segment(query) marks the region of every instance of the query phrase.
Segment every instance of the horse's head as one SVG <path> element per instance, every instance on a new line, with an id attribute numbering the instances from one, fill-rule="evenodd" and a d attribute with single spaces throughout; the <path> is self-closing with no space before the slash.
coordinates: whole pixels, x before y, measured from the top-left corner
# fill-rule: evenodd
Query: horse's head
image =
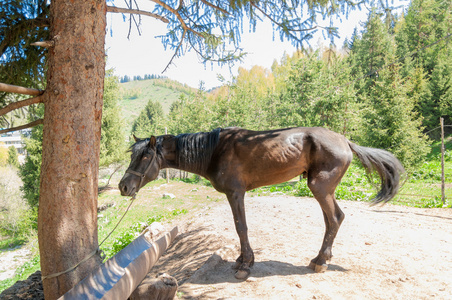
<path id="1" fill-rule="evenodd" d="M 122 196 L 131 196 L 138 192 L 145 184 L 157 178 L 160 168 L 157 155 L 156 139 L 153 135 L 150 139 L 139 139 L 134 136 L 136 143 L 131 148 L 131 161 L 129 166 L 119 184 L 119 188 Z"/>

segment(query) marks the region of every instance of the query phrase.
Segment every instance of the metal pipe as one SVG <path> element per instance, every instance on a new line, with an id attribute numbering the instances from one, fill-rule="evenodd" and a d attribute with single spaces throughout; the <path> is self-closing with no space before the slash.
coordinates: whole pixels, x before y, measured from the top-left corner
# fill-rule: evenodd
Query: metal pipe
<path id="1" fill-rule="evenodd" d="M 127 299 L 141 282 L 160 257 L 166 250 L 172 242 L 177 234 L 179 228 L 175 227 L 172 230 L 154 242 L 149 241 L 143 234 L 141 235 L 126 247 L 86 277 L 59 299 L 65 300 L 96 299 Z"/>

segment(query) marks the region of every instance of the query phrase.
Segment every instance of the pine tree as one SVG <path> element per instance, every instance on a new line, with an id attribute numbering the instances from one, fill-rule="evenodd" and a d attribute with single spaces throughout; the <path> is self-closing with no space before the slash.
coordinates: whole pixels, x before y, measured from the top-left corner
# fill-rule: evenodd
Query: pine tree
<path id="1" fill-rule="evenodd" d="M 43 129 L 41 124 L 40 126 L 32 127 L 30 136 L 24 139 L 26 152 L 27 152 L 24 163 L 19 167 L 19 174 L 23 183 L 22 189 L 24 196 L 31 208 L 37 208 L 39 200 L 40 179 L 42 156 L 42 145 Z M 35 111 L 38 116 L 42 116 L 44 113 L 44 106 L 40 105 Z"/>
<path id="2" fill-rule="evenodd" d="M 7 163 L 12 166 L 18 168 L 19 166 L 19 162 L 17 149 L 13 146 L 10 146 L 8 149 L 8 156 Z"/>
<path id="3" fill-rule="evenodd" d="M 452 43 L 450 43 L 450 36 L 452 28 L 452 2 L 439 0 L 413 0 L 404 19 L 397 25 L 396 36 L 398 47 L 398 56 L 405 56 L 404 67 L 404 76 L 412 76 L 413 72 L 412 69 L 420 70 L 425 73 L 425 80 L 429 80 L 428 87 L 429 90 L 424 92 L 419 99 L 419 103 L 417 109 L 423 117 L 423 126 L 428 130 L 437 126 L 442 115 L 449 123 L 451 120 L 451 112 L 450 108 L 452 104 L 451 92 L 452 84 L 449 79 L 452 73 Z M 411 53 L 415 53 L 412 55 L 407 55 Z"/>
<path id="4" fill-rule="evenodd" d="M 142 138 L 149 137 L 152 135 L 159 135 L 164 134 L 165 130 L 164 119 L 165 121 L 163 108 L 160 102 L 151 100 L 149 100 L 148 103 L 134 122 L 132 128 L 132 133 L 137 136 Z"/>
<path id="5" fill-rule="evenodd" d="M 451 47 L 442 49 L 441 53 L 438 56 L 438 60 L 432 72 L 429 84 L 431 94 L 431 98 L 422 103 L 422 111 L 425 116 L 425 126 L 428 128 L 435 128 L 439 123 L 439 118 L 443 117 L 446 124 L 452 124 L 452 45 Z M 426 112 L 430 110 L 430 114 Z"/>
<path id="6" fill-rule="evenodd" d="M 366 23 L 365 29 L 360 40 L 355 41 L 350 60 L 356 73 L 360 75 L 371 75 L 357 79 L 355 87 L 359 88 L 358 93 L 359 100 L 362 104 L 362 125 L 355 137 L 356 141 L 363 145 L 389 150 L 395 154 L 404 164 L 407 169 L 411 169 L 421 162 L 427 152 L 427 139 L 422 133 L 422 118 L 417 111 L 420 99 L 427 95 L 425 76 L 421 68 L 409 68 L 401 69 L 397 61 L 395 40 L 388 32 L 384 24 L 376 14 L 372 13 Z M 403 78 L 402 74 L 410 75 Z M 405 39 L 399 38 L 399 42 Z"/>
<path id="7" fill-rule="evenodd" d="M 100 150 L 100 166 L 107 166 L 113 163 L 119 162 L 125 159 L 126 146 L 125 143 L 125 135 L 122 129 L 122 124 L 124 123 L 121 118 L 121 113 L 117 98 L 118 98 L 119 90 L 118 78 L 113 75 L 113 70 L 107 70 L 104 85 L 104 100 L 102 118 Z"/>
<path id="8" fill-rule="evenodd" d="M 328 49 L 325 51 L 317 51 L 313 52 L 307 56 L 301 57 L 298 61 L 292 68 L 291 72 L 286 84 L 286 89 L 280 94 L 281 102 L 278 106 L 277 114 L 281 119 L 281 126 L 322 126 L 346 134 L 354 130 L 356 118 L 352 117 L 356 108 L 354 95 L 352 86 L 347 84 L 350 70 L 345 59 L 344 59 L 332 49 Z"/>
<path id="9" fill-rule="evenodd" d="M 387 28 L 378 15 L 374 10 L 372 10 L 365 24 L 365 28 L 360 39 L 354 41 L 350 57 L 352 68 L 351 74 L 356 78 L 366 77 L 362 80 L 357 81 L 356 88 L 360 96 L 366 93 L 373 84 L 374 79 L 378 76 L 378 70 L 382 68 L 388 61 L 389 56 L 393 58 L 395 57 L 393 44 Z"/>
<path id="10" fill-rule="evenodd" d="M 381 71 L 370 91 L 372 105 L 365 115 L 365 119 L 369 121 L 365 135 L 365 140 L 363 144 L 388 150 L 395 154 L 401 161 L 409 172 L 411 171 L 423 161 L 428 151 L 428 145 L 426 136 L 422 132 L 422 119 L 415 110 L 416 103 L 416 99 L 408 96 L 409 91 L 413 89 L 413 82 L 403 80 L 399 73 L 400 69 L 399 65 L 396 64 Z"/>
<path id="11" fill-rule="evenodd" d="M 221 112 L 218 117 L 221 120 L 219 126 L 225 127 L 230 126 L 236 126 L 256 130 L 262 130 L 273 126 L 274 115 L 271 114 L 274 109 L 274 104 L 269 96 L 274 92 L 275 86 L 274 78 L 270 70 L 264 68 L 259 66 L 254 66 L 249 70 L 239 67 L 238 74 L 233 83 L 229 85 L 228 93 L 225 98 L 217 103 L 220 107 Z"/>

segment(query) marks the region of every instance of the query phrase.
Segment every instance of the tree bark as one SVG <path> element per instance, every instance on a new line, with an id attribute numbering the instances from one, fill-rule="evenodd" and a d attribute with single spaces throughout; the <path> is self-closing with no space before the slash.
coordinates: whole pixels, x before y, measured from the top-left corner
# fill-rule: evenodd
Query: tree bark
<path id="1" fill-rule="evenodd" d="M 47 87 L 44 96 L 45 110 L 38 224 L 38 233 L 42 274 L 45 276 L 64 271 L 75 265 L 98 247 L 97 220 L 98 173 L 104 76 L 105 72 L 105 54 L 104 49 L 106 21 L 106 0 L 56 0 L 50 2 L 50 36 L 55 46 L 49 49 L 48 62 Z M 99 255 L 95 255 L 74 270 L 56 277 L 43 279 L 45 299 L 56 299 L 70 289 L 101 262 Z"/>

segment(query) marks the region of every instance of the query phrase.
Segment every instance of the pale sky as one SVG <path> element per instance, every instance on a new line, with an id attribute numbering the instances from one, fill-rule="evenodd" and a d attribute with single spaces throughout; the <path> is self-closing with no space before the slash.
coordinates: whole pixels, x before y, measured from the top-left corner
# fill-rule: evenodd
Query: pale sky
<path id="1" fill-rule="evenodd" d="M 239 66 L 249 69 L 255 64 L 269 69 L 275 59 L 279 61 L 284 53 L 291 54 L 296 50 L 289 42 L 280 42 L 278 33 L 274 36 L 270 22 L 258 24 L 256 32 L 248 32 L 245 26 L 241 41 L 241 46 L 248 54 L 242 62 L 238 62 L 232 67 L 225 65 L 220 67 L 215 63 L 202 64 L 194 51 L 188 52 L 183 56 L 175 58 L 172 64 L 166 72 L 161 74 L 175 52 L 169 49 L 165 51 L 160 39 L 154 37 L 166 33 L 166 24 L 151 17 L 142 16 L 141 36 L 139 36 L 134 25 L 129 40 L 127 36 L 129 27 L 129 21 L 124 22 L 122 14 L 107 13 L 107 35 L 106 40 L 107 58 L 107 68 L 114 68 L 116 76 L 154 74 L 165 76 L 195 88 L 199 87 L 200 81 L 204 81 L 206 89 L 222 85 L 218 78 L 219 73 L 229 82 L 236 75 Z M 361 31 L 361 25 L 367 18 L 368 10 L 364 8 L 360 11 L 356 10 L 349 15 L 348 19 L 343 18 L 342 22 L 336 21 L 335 26 L 339 27 L 340 40 L 335 38 L 335 45 L 340 48 L 346 37 L 350 38 L 356 26 Z M 318 33 L 316 37 L 310 40 L 310 45 L 314 47 L 322 42 L 326 47 L 330 40 L 324 40 L 322 34 Z M 124 7 L 121 2 L 116 1 L 118 7 Z M 326 20 L 324 25 L 328 24 L 330 20 Z M 147 10 L 146 6 L 139 9 Z M 147 9 L 151 11 L 152 7 Z"/>

